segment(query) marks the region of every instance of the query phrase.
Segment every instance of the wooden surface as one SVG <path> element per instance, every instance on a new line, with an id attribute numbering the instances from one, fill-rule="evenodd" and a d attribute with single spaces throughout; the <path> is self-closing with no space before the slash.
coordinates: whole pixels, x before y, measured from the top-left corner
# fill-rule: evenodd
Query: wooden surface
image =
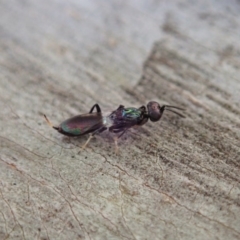
<path id="1" fill-rule="evenodd" d="M 112 1 L 97 0 L 87 1 L 72 0 L 67 1 L 8 0 L 1 1 L 0 16 L 0 131 L 0 239 L 185 239 L 240 239 L 240 77 L 240 2 L 231 0 L 163 1 L 146 0 Z M 104 112 L 116 109 L 120 103 L 126 106 L 139 107 L 154 99 L 162 104 L 176 105 L 187 109 L 185 120 L 167 112 L 159 123 L 150 122 L 140 129 L 129 132 L 120 142 L 120 153 L 116 157 L 110 135 L 106 133 L 96 137 L 85 151 L 78 153 L 88 136 L 70 141 L 49 127 L 43 119 L 44 112 L 55 125 L 73 115 L 88 112 L 92 104 L 99 103 Z"/>

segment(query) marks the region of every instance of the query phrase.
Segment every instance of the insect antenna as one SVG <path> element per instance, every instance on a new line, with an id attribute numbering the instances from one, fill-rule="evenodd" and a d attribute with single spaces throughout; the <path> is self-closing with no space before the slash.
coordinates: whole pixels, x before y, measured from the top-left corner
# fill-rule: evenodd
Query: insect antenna
<path id="1" fill-rule="evenodd" d="M 167 105 L 164 106 L 166 107 L 165 110 L 166 110 L 174 113 L 183 118 L 184 118 L 186 117 L 182 114 L 176 111 L 172 110 L 172 108 L 177 109 L 183 111 L 185 111 L 185 109 L 179 107 Z"/>
<path id="2" fill-rule="evenodd" d="M 184 111 L 186 110 L 183 108 L 178 107 L 169 105 L 165 105 L 165 107 L 169 108 L 173 108 Z"/>
<path id="3" fill-rule="evenodd" d="M 183 118 L 185 118 L 185 116 L 180 113 L 173 110 L 169 109 L 166 108 L 165 110 L 172 112 Z"/>
<path id="4" fill-rule="evenodd" d="M 45 119 L 48 125 L 53 128 L 57 130 L 59 130 L 59 127 L 57 127 L 53 126 L 53 125 L 49 120 L 45 114 L 44 115 Z"/>

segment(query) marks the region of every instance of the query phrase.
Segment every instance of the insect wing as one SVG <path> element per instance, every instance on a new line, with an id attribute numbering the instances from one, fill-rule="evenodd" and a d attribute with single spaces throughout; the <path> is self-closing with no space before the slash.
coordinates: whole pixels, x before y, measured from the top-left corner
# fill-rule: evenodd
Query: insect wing
<path id="1" fill-rule="evenodd" d="M 102 119 L 102 115 L 103 114 L 94 112 L 94 113 L 79 115 L 72 118 L 68 119 L 62 123 L 61 122 L 60 128 L 61 126 L 61 132 L 66 135 L 71 136 L 80 136 L 85 134 L 90 133 L 98 129 L 103 126 Z"/>

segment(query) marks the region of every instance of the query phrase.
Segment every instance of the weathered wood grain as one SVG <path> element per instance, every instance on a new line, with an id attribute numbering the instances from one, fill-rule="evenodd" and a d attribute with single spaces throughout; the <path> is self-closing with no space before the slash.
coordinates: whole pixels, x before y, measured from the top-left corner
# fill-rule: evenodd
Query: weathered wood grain
<path id="1" fill-rule="evenodd" d="M 238 1 L 206 1 L 150 1 L 142 0 L 119 1 L 115 0 L 69 1 L 1 0 L 0 17 L 0 160 L 0 239 L 240 239 L 240 233 L 240 87 L 239 73 L 240 62 L 240 5 Z M 120 104 L 139 107 L 152 99 L 164 104 L 171 104 L 186 108 L 186 119 L 181 119 L 168 112 L 159 123 L 150 123 L 127 134 L 120 142 L 120 153 L 116 157 L 111 136 L 105 133 L 93 140 L 85 151 L 78 153 L 88 136 L 70 141 L 47 126 L 43 118 L 45 113 L 55 125 L 73 115 L 88 112 L 92 104 L 99 103 L 105 113 L 115 109 Z"/>

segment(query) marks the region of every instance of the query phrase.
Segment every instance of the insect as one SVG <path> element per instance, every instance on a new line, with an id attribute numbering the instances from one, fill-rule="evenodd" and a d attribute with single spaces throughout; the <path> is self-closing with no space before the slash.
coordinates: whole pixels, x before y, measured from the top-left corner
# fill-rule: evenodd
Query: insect
<path id="1" fill-rule="evenodd" d="M 100 133 L 106 130 L 115 133 L 121 133 L 116 137 L 114 137 L 115 147 L 116 153 L 118 150 L 118 139 L 128 130 L 133 127 L 138 126 L 144 125 L 149 119 L 153 122 L 156 122 L 160 120 L 164 111 L 166 110 L 174 113 L 181 117 L 185 117 L 182 114 L 172 109 L 185 110 L 175 106 L 166 105 L 160 106 L 156 101 L 152 101 L 147 104 L 147 107 L 143 106 L 139 108 L 130 107 L 126 108 L 122 105 L 121 105 L 109 115 L 105 116 L 102 115 L 101 109 L 98 104 L 93 105 L 89 113 L 76 116 L 72 118 L 68 119 L 64 121 L 57 127 L 53 126 L 52 124 L 44 114 L 44 116 L 49 125 L 55 129 L 60 133 L 66 135 L 70 137 L 76 137 L 84 135 L 90 133 L 90 136 L 82 148 L 84 149 L 95 134 Z M 97 112 L 93 112 L 95 107 Z"/>

